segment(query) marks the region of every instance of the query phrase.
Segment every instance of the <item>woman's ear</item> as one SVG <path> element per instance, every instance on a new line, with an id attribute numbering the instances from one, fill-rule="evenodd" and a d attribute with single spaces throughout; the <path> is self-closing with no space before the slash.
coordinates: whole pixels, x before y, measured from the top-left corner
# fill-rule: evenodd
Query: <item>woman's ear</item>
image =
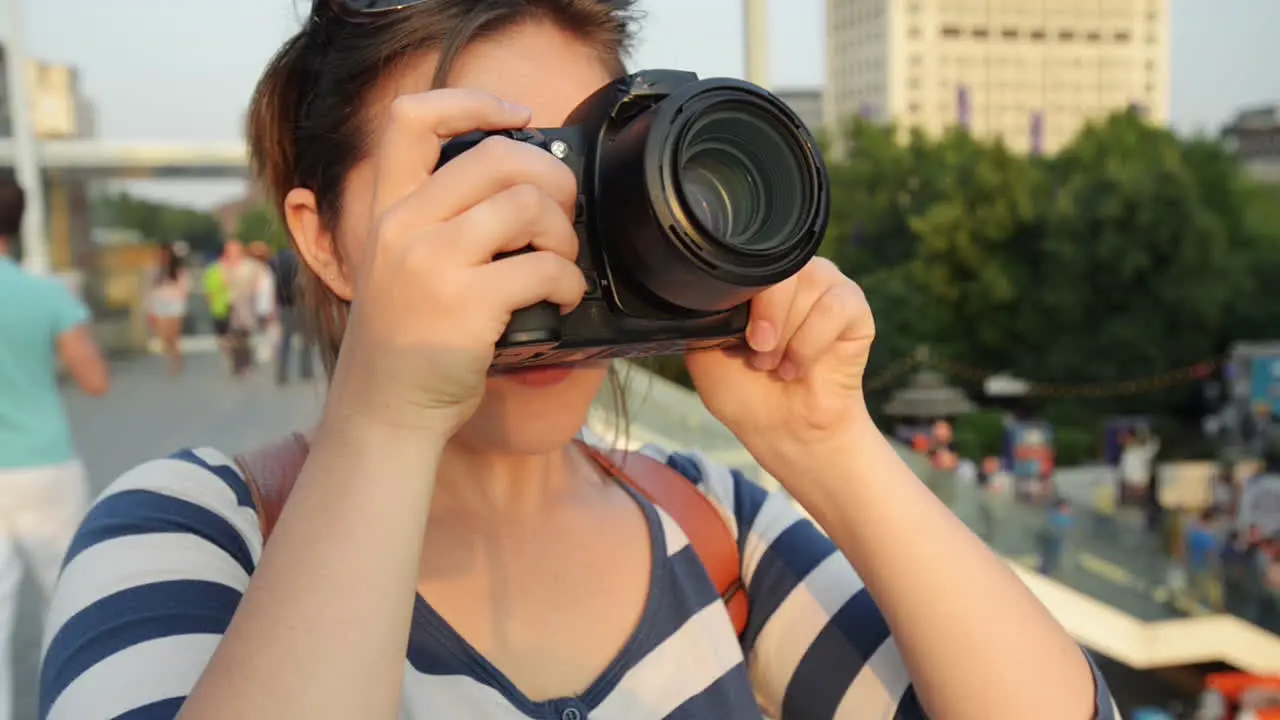
<path id="1" fill-rule="evenodd" d="M 315 195 L 312 191 L 301 188 L 294 188 L 287 195 L 284 202 L 284 218 L 302 259 L 311 270 L 330 291 L 343 300 L 350 302 L 354 298 L 353 283 L 347 276 L 337 248 L 333 233 L 325 227 L 321 219 Z"/>

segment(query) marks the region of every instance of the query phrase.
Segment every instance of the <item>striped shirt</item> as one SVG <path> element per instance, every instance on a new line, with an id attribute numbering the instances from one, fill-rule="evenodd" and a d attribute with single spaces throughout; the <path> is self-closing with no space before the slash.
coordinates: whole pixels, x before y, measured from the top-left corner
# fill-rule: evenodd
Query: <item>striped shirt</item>
<path id="1" fill-rule="evenodd" d="M 843 554 L 780 493 L 769 493 L 742 475 L 697 454 L 673 454 L 646 448 L 697 485 L 714 502 L 739 544 L 751 608 L 747 629 L 740 640 L 712 584 L 680 527 L 663 511 L 637 497 L 648 520 L 655 564 L 648 603 L 638 627 L 608 669 L 579 697 L 532 702 L 466 643 L 421 597 L 417 599 L 404 669 L 402 718 L 470 718 L 570 720 L 645 720 L 663 718 L 759 719 L 762 713 L 789 720 L 841 718 L 925 718 L 884 617 Z M 143 464 L 116 480 L 89 511 L 69 551 L 50 609 L 41 683 L 40 717 L 55 720 L 174 718 L 204 669 L 229 623 L 261 555 L 263 539 L 247 483 L 227 455 L 201 448 Z M 1118 718 L 1102 677 L 1096 672 L 1098 719 Z"/>

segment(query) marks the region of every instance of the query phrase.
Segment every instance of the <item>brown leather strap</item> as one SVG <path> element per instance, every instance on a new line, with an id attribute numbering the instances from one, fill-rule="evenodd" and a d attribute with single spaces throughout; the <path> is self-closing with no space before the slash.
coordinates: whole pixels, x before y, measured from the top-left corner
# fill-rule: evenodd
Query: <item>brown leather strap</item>
<path id="1" fill-rule="evenodd" d="M 305 436 L 299 433 L 293 433 L 280 441 L 236 456 L 235 460 L 242 470 L 258 510 L 264 541 L 278 520 L 288 496 L 300 472 L 309 452 L 309 445 Z"/>
<path id="2" fill-rule="evenodd" d="M 582 443 L 585 452 L 605 470 L 638 492 L 673 518 L 685 533 L 695 552 L 707 570 L 725 605 L 739 635 L 745 631 L 749 613 L 749 603 L 741 578 L 740 554 L 737 543 L 724 519 L 712 502 L 685 477 L 666 464 L 645 455 L 616 450 L 602 451 Z"/>
<path id="3" fill-rule="evenodd" d="M 619 451 L 602 451 L 581 442 L 584 452 L 605 471 L 630 487 L 672 517 L 685 533 L 722 599 L 738 634 L 742 635 L 746 627 L 749 611 L 748 597 L 742 582 L 740 556 L 737 543 L 716 507 L 688 479 L 666 464 L 642 454 Z M 281 441 L 236 456 L 235 460 L 242 470 L 258 510 L 264 539 L 270 535 L 309 452 L 309 445 L 305 435 L 294 433 Z"/>

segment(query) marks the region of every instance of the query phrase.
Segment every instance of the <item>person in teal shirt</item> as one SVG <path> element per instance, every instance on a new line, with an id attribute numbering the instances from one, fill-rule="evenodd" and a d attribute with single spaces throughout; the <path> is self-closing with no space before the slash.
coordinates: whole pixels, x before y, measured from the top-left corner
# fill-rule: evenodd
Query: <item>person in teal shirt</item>
<path id="1" fill-rule="evenodd" d="M 25 205 L 22 189 L 10 178 L 0 178 L 0 719 L 12 716 L 11 646 L 24 562 L 47 596 L 52 592 L 65 552 L 84 513 L 88 495 L 87 477 L 75 451 L 56 376 L 60 362 L 82 391 L 95 396 L 107 392 L 110 375 L 89 329 L 89 311 L 59 280 L 26 273 L 12 257 Z"/>

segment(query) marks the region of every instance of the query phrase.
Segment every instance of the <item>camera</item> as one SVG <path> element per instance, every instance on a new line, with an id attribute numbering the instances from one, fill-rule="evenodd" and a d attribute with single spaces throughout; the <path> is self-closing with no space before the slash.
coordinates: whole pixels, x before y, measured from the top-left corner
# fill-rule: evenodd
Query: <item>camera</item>
<path id="1" fill-rule="evenodd" d="M 817 252 L 828 224 L 830 191 L 827 171 L 814 140 L 800 119 L 784 102 L 757 85 L 733 79 L 700 79 L 692 72 L 650 69 L 622 77 L 598 89 L 571 113 L 564 127 L 478 132 L 453 138 L 443 145 L 440 166 L 490 136 L 499 135 L 541 147 L 571 167 L 580 185 L 574 224 L 581 244 L 578 262 L 589 288 L 580 306 L 562 316 L 555 304 L 543 303 L 516 311 L 496 349 L 493 370 L 616 358 L 632 358 L 728 347 L 742 342 L 748 319 L 748 301 L 759 292 L 798 273 Z"/>

